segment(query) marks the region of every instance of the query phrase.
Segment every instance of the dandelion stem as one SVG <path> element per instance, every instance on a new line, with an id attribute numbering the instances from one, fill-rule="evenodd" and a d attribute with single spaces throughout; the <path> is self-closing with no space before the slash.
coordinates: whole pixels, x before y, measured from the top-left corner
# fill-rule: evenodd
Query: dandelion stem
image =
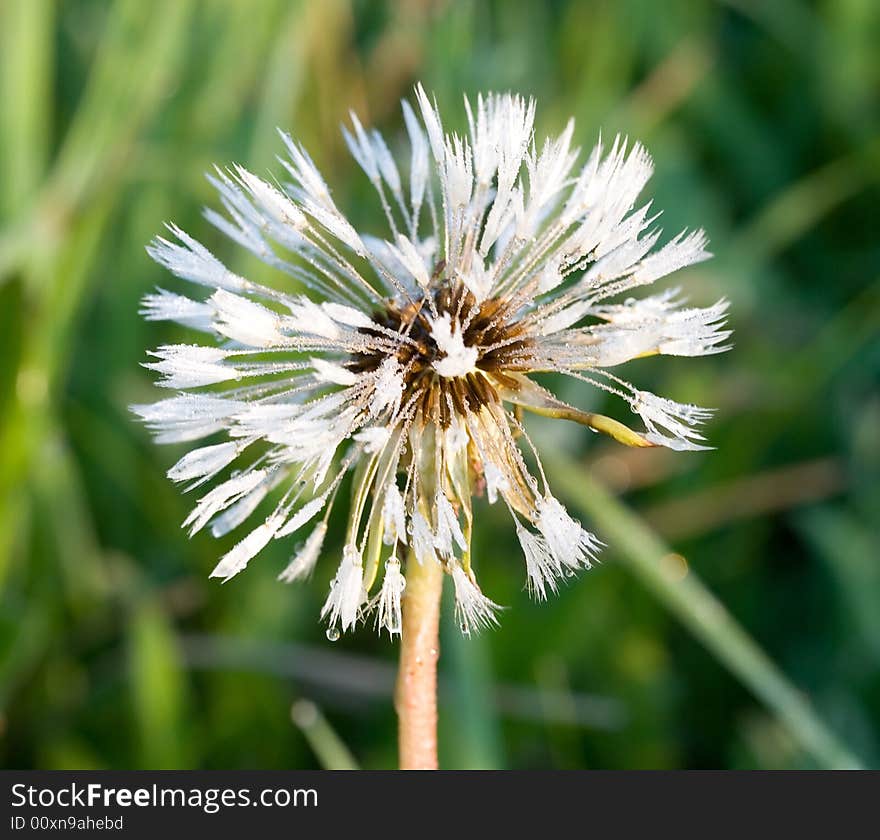
<path id="1" fill-rule="evenodd" d="M 401 639 L 400 662 L 396 688 L 395 703 L 399 724 L 399 764 L 401 769 L 437 769 L 437 662 L 439 658 L 439 630 L 440 600 L 444 574 L 439 562 L 419 563 L 411 553 L 407 566 L 407 583 L 402 602 L 403 623 Z"/>

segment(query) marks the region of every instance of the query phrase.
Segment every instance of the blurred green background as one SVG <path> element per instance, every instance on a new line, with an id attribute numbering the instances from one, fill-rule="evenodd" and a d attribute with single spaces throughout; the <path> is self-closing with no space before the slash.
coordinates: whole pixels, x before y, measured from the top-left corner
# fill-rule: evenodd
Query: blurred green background
<path id="1" fill-rule="evenodd" d="M 880 102 L 880 6 L 874 0 L 678 2 L 272 2 L 1 0 L 0 34 L 0 761 L 10 767 L 218 768 L 391 767 L 395 764 L 394 646 L 365 630 L 330 644 L 316 618 L 334 567 L 335 535 L 311 584 L 291 588 L 275 582 L 291 546 L 271 545 L 243 576 L 223 588 L 206 576 L 235 537 L 187 539 L 179 527 L 191 504 L 163 475 L 183 450 L 153 445 L 126 407 L 161 397 L 140 365 L 147 349 L 182 336 L 174 326 L 144 323 L 137 315 L 139 297 L 156 285 L 183 288 L 145 255 L 143 245 L 173 219 L 239 271 L 268 276 L 200 219 L 200 206 L 216 202 L 203 176 L 213 163 L 242 162 L 260 174 L 278 170 L 276 125 L 304 141 L 353 220 L 376 234 L 384 231 L 367 182 L 345 151 L 338 128 L 350 106 L 397 144 L 401 134 L 399 102 L 419 79 L 435 93 L 451 128 L 464 124 L 461 93 L 510 88 L 537 97 L 539 134 L 560 130 L 573 113 L 582 147 L 619 131 L 644 140 L 658 165 L 650 188 L 668 231 L 704 225 L 717 257 L 679 278 L 696 305 L 730 297 L 736 349 L 709 359 L 652 359 L 627 366 L 629 378 L 674 399 L 719 407 L 708 453 L 626 450 L 570 424 L 528 421 L 547 453 L 559 493 L 609 545 L 602 564 L 545 605 L 530 604 L 515 538 L 504 513 L 478 502 L 475 552 L 484 589 L 506 609 L 500 630 L 464 641 L 448 619 L 443 629 L 441 763 L 447 767 L 566 768 L 777 768 L 880 762 L 880 341 Z M 569 400 L 627 418 L 587 389 L 569 388 Z M 701 580 L 758 643 L 754 649 L 702 587 Z"/>

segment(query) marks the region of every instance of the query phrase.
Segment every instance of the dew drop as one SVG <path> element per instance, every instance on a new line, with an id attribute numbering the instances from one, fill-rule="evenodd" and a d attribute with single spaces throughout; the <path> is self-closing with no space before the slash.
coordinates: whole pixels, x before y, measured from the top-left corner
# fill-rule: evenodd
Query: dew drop
<path id="1" fill-rule="evenodd" d="M 326 637 L 329 641 L 334 642 L 338 640 L 340 636 L 340 633 L 338 629 L 334 627 L 328 627 L 326 631 Z"/>

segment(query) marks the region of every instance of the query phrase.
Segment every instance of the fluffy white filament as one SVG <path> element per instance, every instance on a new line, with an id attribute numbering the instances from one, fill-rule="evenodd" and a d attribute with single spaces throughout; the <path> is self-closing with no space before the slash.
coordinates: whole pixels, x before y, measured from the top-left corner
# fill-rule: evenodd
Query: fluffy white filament
<path id="1" fill-rule="evenodd" d="M 361 557 L 355 545 L 347 544 L 344 548 L 342 561 L 332 584 L 330 592 L 321 612 L 321 618 L 327 618 L 329 627 L 333 630 L 339 624 L 344 632 L 351 629 L 357 621 L 360 610 L 366 599 L 366 594 L 363 583 L 363 570 Z"/>
<path id="2" fill-rule="evenodd" d="M 464 345 L 459 325 L 452 326 L 449 313 L 444 313 L 442 317 L 434 321 L 432 325 L 431 334 L 438 347 L 445 355 L 441 360 L 434 362 L 433 368 L 443 377 L 452 378 L 462 376 L 473 371 L 478 357 L 478 349 L 474 347 L 468 347 Z"/>
<path id="3" fill-rule="evenodd" d="M 297 551 L 288 564 L 278 576 L 278 580 L 287 583 L 308 579 L 311 575 L 317 562 L 327 531 L 327 526 L 326 522 L 321 522 L 312 532 L 307 540 Z"/>
<path id="4" fill-rule="evenodd" d="M 401 570 L 401 563 L 394 555 L 386 562 L 382 586 L 374 604 L 376 611 L 376 624 L 379 629 L 386 629 L 391 637 L 402 634 L 402 608 L 401 601 L 406 582 Z"/>
<path id="5" fill-rule="evenodd" d="M 461 630 L 466 636 L 498 624 L 496 612 L 501 608 L 483 594 L 472 577 L 467 573 L 459 563 L 453 562 L 451 568 L 451 575 L 453 580 L 456 603 L 456 616 Z"/>

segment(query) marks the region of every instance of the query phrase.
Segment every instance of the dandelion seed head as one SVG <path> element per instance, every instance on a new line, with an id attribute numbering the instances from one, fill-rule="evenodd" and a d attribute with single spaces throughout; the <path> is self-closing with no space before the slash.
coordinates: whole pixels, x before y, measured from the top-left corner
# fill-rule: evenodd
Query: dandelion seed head
<path id="1" fill-rule="evenodd" d="M 240 573 L 262 549 L 313 523 L 279 578 L 286 582 L 308 579 L 318 565 L 344 476 L 353 475 L 345 544 L 321 614 L 334 638 L 373 611 L 377 628 L 395 636 L 402 632 L 401 606 L 408 564 L 439 563 L 452 579 L 459 623 L 466 635 L 496 624 L 498 606 L 480 590 L 470 552 L 475 495 L 509 508 L 523 553 L 527 589 L 539 601 L 557 591 L 560 580 L 592 566 L 602 544 L 551 494 L 537 453 L 512 407 L 582 422 L 630 444 L 694 451 L 707 448 L 700 428 L 711 412 L 637 389 L 611 369 L 645 355 L 705 356 L 729 349 L 725 300 L 703 308 L 686 306 L 675 289 L 638 297 L 633 292 L 709 256 L 704 231 L 681 232 L 662 244 L 657 211 L 637 199 L 654 168 L 646 149 L 621 137 L 597 144 L 583 160 L 574 145 L 574 123 L 540 143 L 534 134 L 535 101 L 511 94 L 488 94 L 465 102 L 468 130 L 463 136 L 446 132 L 435 102 L 418 85 L 413 103 L 402 103 L 409 153 L 396 160 L 383 137 L 352 114 L 343 139 L 377 194 L 377 216 L 384 216 L 387 233 L 357 231 L 336 204 L 329 186 L 305 149 L 283 132 L 280 180 L 271 183 L 238 166 L 209 175 L 224 210 L 206 209 L 206 220 L 273 270 L 279 281 L 266 286 L 232 272 L 205 247 L 173 224 L 147 248 L 152 258 L 194 288 L 191 296 L 161 288 L 143 298 L 141 313 L 147 320 L 170 320 L 201 335 L 200 342 L 160 346 L 145 364 L 174 395 L 153 404 L 132 407 L 161 443 L 202 441 L 170 468 L 168 477 L 191 490 L 206 483 L 183 526 L 221 536 L 255 521 L 211 573 L 224 581 Z M 563 403 L 531 377 L 552 371 L 620 398 L 645 427 L 637 431 Z"/>

